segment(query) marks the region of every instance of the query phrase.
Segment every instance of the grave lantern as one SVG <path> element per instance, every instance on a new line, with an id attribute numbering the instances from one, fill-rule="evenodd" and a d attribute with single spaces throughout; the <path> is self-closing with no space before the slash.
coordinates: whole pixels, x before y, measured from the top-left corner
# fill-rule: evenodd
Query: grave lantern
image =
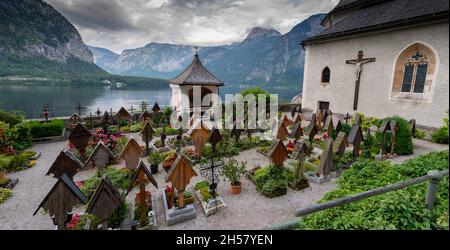
<path id="1" fill-rule="evenodd" d="M 116 157 L 112 151 L 101 141 L 99 141 L 95 147 L 93 151 L 87 160 L 85 165 L 87 165 L 91 162 L 95 168 L 96 167 L 100 169 L 104 168 L 109 165 L 112 161 L 116 160 Z"/>
<path id="2" fill-rule="evenodd" d="M 144 151 L 138 143 L 134 138 L 131 138 L 127 143 L 123 149 L 119 156 L 119 159 L 124 159 L 125 161 L 126 168 L 130 170 L 134 170 L 138 164 L 141 157 L 143 157 L 145 153 Z"/>
<path id="3" fill-rule="evenodd" d="M 144 226 L 148 224 L 147 215 L 147 209 L 143 206 L 147 206 L 145 185 L 149 182 L 153 184 L 157 189 L 158 187 L 157 182 L 142 160 L 140 160 L 133 175 L 128 189 L 126 195 L 135 187 L 138 186 L 140 191 L 138 195 L 139 196 L 140 212 L 140 226 Z M 152 204 L 152 209 L 155 209 L 155 204 Z"/>
<path id="4" fill-rule="evenodd" d="M 70 143 L 74 145 L 74 147 L 78 150 L 80 157 L 80 159 L 83 163 L 84 161 L 85 150 L 92 136 L 91 132 L 85 127 L 80 123 L 78 123 L 72 131 L 68 137 Z"/>
<path id="5" fill-rule="evenodd" d="M 166 182 L 171 182 L 173 186 L 177 189 L 178 195 L 178 208 L 182 208 L 185 207 L 184 198 L 184 192 L 186 188 L 189 184 L 192 177 L 197 176 L 197 174 L 190 164 L 188 160 L 181 153 L 174 162 L 171 167 L 166 178 Z M 174 208 L 174 202 L 172 199 L 170 202 Z M 173 194 L 172 197 L 173 200 Z"/>
<path id="6" fill-rule="evenodd" d="M 73 207 L 79 203 L 86 204 L 88 199 L 81 191 L 76 185 L 66 174 L 62 174 L 56 183 L 42 201 L 39 205 L 37 209 L 33 214 L 33 216 L 42 208 L 47 211 L 49 215 L 53 218 L 54 224 L 57 225 L 59 230 L 63 230 L 66 228 L 66 224 L 68 220 Z"/>
<path id="7" fill-rule="evenodd" d="M 267 154 L 267 156 L 271 159 L 275 166 L 280 167 L 282 167 L 284 161 L 286 160 L 288 153 L 286 148 L 282 141 L 278 139 L 274 139 L 274 140 Z"/>
<path id="8" fill-rule="evenodd" d="M 69 151 L 67 150 L 63 150 L 58 156 L 51 166 L 46 174 L 47 175 L 48 175 L 52 174 L 54 178 L 59 178 L 63 175 L 66 174 L 69 179 L 73 180 L 73 176 L 85 165 Z"/>
<path id="9" fill-rule="evenodd" d="M 95 191 L 86 209 L 86 213 L 93 215 L 101 221 L 104 231 L 108 229 L 108 220 L 111 215 L 115 212 L 117 208 L 121 206 L 124 202 L 119 192 L 110 182 L 107 177 L 103 177 L 99 185 Z"/>

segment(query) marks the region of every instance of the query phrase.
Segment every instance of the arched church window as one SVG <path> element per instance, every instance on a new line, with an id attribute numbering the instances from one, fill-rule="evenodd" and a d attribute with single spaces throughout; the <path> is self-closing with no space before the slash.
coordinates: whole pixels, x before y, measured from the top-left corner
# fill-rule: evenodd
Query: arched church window
<path id="1" fill-rule="evenodd" d="M 329 83 L 330 81 L 330 69 L 327 67 L 325 67 L 322 72 L 321 81 L 323 83 Z"/>
<path id="2" fill-rule="evenodd" d="M 416 51 L 406 60 L 403 79 L 402 84 L 402 92 L 423 93 L 424 89 L 427 72 L 428 66 L 427 59 L 422 52 Z"/>
<path id="3" fill-rule="evenodd" d="M 401 99 L 405 99 L 426 101 L 430 101 L 432 96 L 431 94 L 433 77 L 436 69 L 436 54 L 427 46 L 420 43 L 414 43 L 402 51 L 397 58 L 395 66 L 394 76 L 392 88 L 392 97 Z"/>

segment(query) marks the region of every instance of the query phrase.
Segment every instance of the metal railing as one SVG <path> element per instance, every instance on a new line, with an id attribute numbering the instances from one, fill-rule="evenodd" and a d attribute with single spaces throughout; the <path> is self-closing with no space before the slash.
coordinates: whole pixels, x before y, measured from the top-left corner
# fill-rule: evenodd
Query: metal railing
<path id="1" fill-rule="evenodd" d="M 434 170 L 430 171 L 424 176 L 396 183 L 359 193 L 344 197 L 331 201 L 310 206 L 306 208 L 297 210 L 296 213 L 297 218 L 289 221 L 266 228 L 269 230 L 290 230 L 298 227 L 299 223 L 300 217 L 331 208 L 340 206 L 374 196 L 398 190 L 425 182 L 429 180 L 426 196 L 426 205 L 429 210 L 433 210 L 436 198 L 437 187 L 440 182 L 445 176 L 449 175 L 449 169 L 442 171 Z"/>

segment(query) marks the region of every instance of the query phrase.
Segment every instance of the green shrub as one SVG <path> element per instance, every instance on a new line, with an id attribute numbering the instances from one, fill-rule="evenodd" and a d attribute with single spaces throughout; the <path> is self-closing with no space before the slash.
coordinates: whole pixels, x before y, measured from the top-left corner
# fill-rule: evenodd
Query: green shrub
<path id="1" fill-rule="evenodd" d="M 107 128 L 107 132 L 113 134 L 117 134 L 119 132 L 119 128 L 117 126 L 113 125 L 112 125 Z"/>
<path id="2" fill-rule="evenodd" d="M 208 189 L 209 184 L 208 183 L 205 179 L 204 181 L 201 181 L 195 184 L 195 190 L 198 190 L 196 191 L 203 189 Z"/>
<path id="3" fill-rule="evenodd" d="M 424 139 L 426 136 L 426 135 L 425 131 L 422 130 L 418 128 L 416 128 L 416 138 L 420 139 Z"/>
<path id="4" fill-rule="evenodd" d="M 38 121 L 31 121 L 27 123 L 30 129 L 31 136 L 34 138 L 40 138 L 45 137 L 58 136 L 62 135 L 62 132 L 64 128 L 64 122 L 63 120 L 55 119 L 56 120 L 52 120 L 47 123 L 42 123 Z"/>
<path id="5" fill-rule="evenodd" d="M 110 167 L 106 167 L 108 168 L 102 170 L 98 170 L 92 177 L 86 180 L 80 190 L 89 198 L 91 198 L 101 181 L 100 175 L 105 174 L 114 187 L 119 190 L 125 190 L 128 188 L 130 179 L 130 173 L 123 170 Z"/>
<path id="6" fill-rule="evenodd" d="M 4 188 L 0 188 L 0 204 L 1 204 L 7 200 L 7 199 L 11 197 L 13 193 L 12 194 L 12 190 Z"/>
<path id="7" fill-rule="evenodd" d="M 273 165 L 268 166 L 260 169 L 255 172 L 253 176 L 253 180 L 257 188 L 257 190 L 266 196 L 271 198 L 279 196 L 285 194 L 287 190 L 288 176 L 287 172 L 284 167 L 277 167 Z"/>
<path id="8" fill-rule="evenodd" d="M 129 131 L 133 133 L 137 132 L 140 132 L 142 129 L 143 128 L 141 124 L 140 123 L 136 123 L 136 124 L 131 125 L 129 130 L 131 130 Z"/>
<path id="9" fill-rule="evenodd" d="M 13 144 L 13 147 L 18 150 L 23 150 L 27 148 L 32 146 L 32 142 L 31 129 L 25 124 L 20 124 L 15 127 L 17 132 L 16 138 Z"/>
<path id="10" fill-rule="evenodd" d="M 399 129 L 397 132 L 397 141 L 395 145 L 394 152 L 395 153 L 399 155 L 409 155 L 413 153 L 413 146 L 411 132 L 409 124 L 406 120 L 400 117 L 397 116 L 393 117 L 389 117 L 382 120 L 391 120 L 395 119 L 396 120 L 399 127 Z M 385 147 L 385 148 L 389 153 L 390 151 L 390 144 L 391 138 L 390 134 L 386 134 Z M 377 142 L 381 144 L 382 135 L 380 132 L 377 132 Z"/>
<path id="11" fill-rule="evenodd" d="M 128 207 L 129 207 L 128 203 L 125 202 L 114 211 L 108 220 L 108 226 L 114 228 L 119 228 L 127 216 L 128 212 Z"/>
<path id="12" fill-rule="evenodd" d="M 435 229 L 444 228 L 448 221 L 443 216 L 448 213 L 449 182 L 447 177 L 440 182 L 434 211 L 430 212 L 426 207 L 425 198 L 427 187 L 426 183 L 369 198 L 306 216 L 300 223 L 300 229 L 356 229 L 360 230 L 373 229 L 401 229 L 405 230 L 418 229 Z M 387 161 L 377 161 L 360 158 L 357 162 L 353 163 L 352 168 L 344 172 L 338 181 L 338 188 L 326 194 L 320 202 L 330 201 L 353 194 L 362 192 L 401 181 L 425 175 L 430 170 L 441 170 L 448 169 L 448 151 L 430 153 L 405 162 L 401 164 L 392 164 Z"/>
<path id="13" fill-rule="evenodd" d="M 13 127 L 21 123 L 22 123 L 25 118 L 24 114 L 20 112 L 12 111 L 6 111 L 0 110 L 0 121 L 7 123 Z"/>
<path id="14" fill-rule="evenodd" d="M 431 134 L 431 135 L 433 142 L 444 144 L 449 144 L 449 118 L 447 117 L 444 120 L 444 126 L 443 126 Z M 449 112 L 447 110 L 447 116 Z"/>
<path id="15" fill-rule="evenodd" d="M 163 162 L 165 158 L 163 154 L 158 152 L 153 152 L 152 154 L 148 156 L 148 160 L 151 165 L 158 165 Z"/>

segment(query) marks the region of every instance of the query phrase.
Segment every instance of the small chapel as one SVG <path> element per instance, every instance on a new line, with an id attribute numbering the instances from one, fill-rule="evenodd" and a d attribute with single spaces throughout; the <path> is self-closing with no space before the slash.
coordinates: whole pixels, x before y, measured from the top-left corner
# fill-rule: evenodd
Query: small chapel
<path id="1" fill-rule="evenodd" d="M 224 85 L 224 83 L 207 70 L 200 60 L 197 47 L 192 63 L 180 74 L 170 81 L 170 87 L 172 92 L 171 105 L 174 110 L 178 112 L 185 112 L 192 113 L 195 108 L 200 109 L 202 113 L 206 110 L 219 104 L 219 88 Z M 198 95 L 202 99 L 196 103 L 193 98 Z"/>
<path id="2" fill-rule="evenodd" d="M 398 114 L 406 119 L 415 119 L 418 125 L 430 128 L 440 127 L 449 107 L 449 0 L 342 0 L 326 15 L 321 24 L 326 29 L 302 42 L 305 52 L 305 60 L 302 99 L 302 107 L 307 110 L 331 110 L 336 114 L 342 114 L 358 112 L 379 118 Z"/>

